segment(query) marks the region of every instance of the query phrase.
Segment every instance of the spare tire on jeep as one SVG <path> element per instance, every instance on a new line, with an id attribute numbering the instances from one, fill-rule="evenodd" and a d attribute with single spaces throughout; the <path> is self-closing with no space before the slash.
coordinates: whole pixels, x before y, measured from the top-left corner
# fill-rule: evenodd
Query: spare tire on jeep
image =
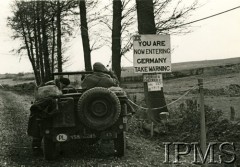
<path id="1" fill-rule="evenodd" d="M 78 116 L 82 123 L 88 127 L 92 129 L 100 131 L 100 130 L 104 130 L 112 126 L 118 119 L 120 115 L 121 111 L 121 107 L 120 102 L 118 98 L 115 93 L 106 88 L 100 87 L 95 87 L 84 92 L 82 96 L 80 98 L 78 102 Z"/>

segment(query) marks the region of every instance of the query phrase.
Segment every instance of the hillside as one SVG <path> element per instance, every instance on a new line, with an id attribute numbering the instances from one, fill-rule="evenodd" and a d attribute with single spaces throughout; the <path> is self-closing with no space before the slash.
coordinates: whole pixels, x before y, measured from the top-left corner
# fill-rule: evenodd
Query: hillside
<path id="1" fill-rule="evenodd" d="M 240 57 L 236 57 L 238 58 L 221 59 L 215 60 L 193 61 L 189 62 L 172 63 L 172 70 L 173 72 L 178 71 L 195 69 L 199 68 L 203 68 L 221 66 L 232 65 L 236 64 L 240 64 Z M 22 74 L 23 73 L 13 74 L 8 73 L 4 74 L 1 74 L 0 72 L 0 79 L 9 78 L 13 78 Z M 132 71 L 133 67 L 123 67 L 122 74 L 123 77 L 127 76 L 129 70 Z M 24 73 L 24 77 L 21 78 L 28 78 L 33 76 L 33 73 Z M 140 74 L 136 74 L 134 75 L 138 75 Z"/>
<path id="2" fill-rule="evenodd" d="M 228 59 L 222 59 L 214 60 L 196 61 L 189 62 L 173 63 L 172 66 L 172 72 L 188 71 L 206 68 L 208 69 L 212 67 L 223 67 L 227 66 L 236 65 L 240 64 L 240 58 L 230 58 Z M 124 67 L 122 71 L 122 77 L 127 77 L 138 76 L 143 75 L 140 73 L 134 73 L 133 71 L 133 67 Z"/>
<path id="3" fill-rule="evenodd" d="M 225 66 L 229 65 L 240 64 L 240 58 L 232 58 L 228 59 L 223 59 L 213 60 L 197 61 L 187 62 L 177 63 L 173 63 L 172 66 L 172 70 L 175 71 L 187 70 L 199 68 L 215 67 L 218 66 Z"/>
<path id="4" fill-rule="evenodd" d="M 164 76 L 166 78 L 176 78 L 188 76 L 204 74 L 209 75 L 213 75 L 226 74 L 234 72 L 237 72 L 240 67 L 240 58 L 232 58 L 228 59 L 211 60 L 199 61 L 186 62 L 178 63 L 173 63 L 172 66 L 172 72 L 170 73 L 165 73 Z M 140 81 L 143 74 L 139 73 L 134 73 L 133 68 L 134 67 L 124 67 L 121 74 L 123 79 L 123 81 Z"/>

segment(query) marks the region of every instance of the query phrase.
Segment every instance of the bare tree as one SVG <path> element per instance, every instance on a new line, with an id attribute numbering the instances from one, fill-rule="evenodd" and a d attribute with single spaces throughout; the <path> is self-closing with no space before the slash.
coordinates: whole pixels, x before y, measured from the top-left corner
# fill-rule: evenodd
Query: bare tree
<path id="1" fill-rule="evenodd" d="M 63 58 L 63 51 L 62 38 L 64 37 L 66 38 L 65 34 L 72 35 L 72 33 L 73 27 L 72 29 L 69 23 L 72 21 L 69 21 L 68 23 L 67 18 L 65 22 L 65 17 L 68 18 L 71 14 L 72 12 L 70 11 L 78 6 L 78 1 L 74 0 L 64 1 L 57 0 L 57 2 L 50 2 L 53 4 L 52 8 L 55 12 L 54 14 L 53 12 L 53 19 L 56 12 L 56 22 L 57 36 L 57 62 L 58 72 L 62 72 L 63 70 L 63 63 L 64 63 L 66 59 Z"/>
<path id="2" fill-rule="evenodd" d="M 41 81 L 39 71 L 36 65 L 36 62 L 38 63 L 38 61 L 35 61 L 37 59 L 35 55 L 33 50 L 34 42 L 32 27 L 31 28 L 32 25 L 31 20 L 29 16 L 29 13 L 33 12 L 32 8 L 28 8 L 28 6 L 26 3 L 22 2 L 23 3 L 17 3 L 13 6 L 14 12 L 14 17 L 10 18 L 8 18 L 8 25 L 15 31 L 15 35 L 14 33 L 13 38 L 21 38 L 24 44 L 22 48 L 21 46 L 18 50 L 18 54 L 19 53 L 23 50 L 26 50 L 29 60 L 31 63 L 33 70 L 34 73 L 36 77 L 36 83 L 38 83 L 38 85 Z M 32 6 L 35 4 L 29 4 Z"/>
<path id="3" fill-rule="evenodd" d="M 108 12 L 107 13 L 100 21 L 106 26 L 108 31 L 110 30 L 112 33 L 112 38 L 111 40 L 105 39 L 105 41 L 107 41 L 109 45 L 112 49 L 112 56 L 111 60 L 112 64 L 112 69 L 115 73 L 120 81 L 121 73 L 121 60 L 122 56 L 130 50 L 132 46 L 131 38 L 128 38 L 133 35 L 134 30 L 136 30 L 134 23 L 136 22 L 135 11 L 135 4 L 131 3 L 131 0 L 113 0 L 112 4 L 108 4 L 102 9 Z"/>
<path id="4" fill-rule="evenodd" d="M 8 24 L 14 31 L 13 38 L 18 38 L 22 41 L 24 45 L 18 49 L 19 54 L 25 50 L 32 65 L 33 69 L 36 79 L 37 84 L 48 81 L 48 80 L 52 79 L 52 73 L 54 70 L 55 65 L 55 61 L 59 64 L 58 68 L 62 71 L 62 65 L 67 60 L 62 58 L 62 43 L 61 39 L 65 39 L 65 43 L 72 34 L 72 22 L 68 20 L 71 16 L 68 9 L 76 8 L 79 2 L 75 1 L 67 1 L 59 2 L 59 6 L 55 5 L 57 2 L 49 1 L 15 1 L 12 6 L 13 16 L 8 18 Z M 57 44 L 58 44 L 57 48 L 58 54 L 60 58 L 58 62 L 55 58 L 55 54 L 56 50 L 55 43 L 55 37 L 59 38 L 58 39 Z M 55 30 L 58 26 L 58 36 L 56 35 Z M 60 18 L 60 20 L 58 16 L 58 25 L 56 19 L 57 17 L 57 13 Z"/>
<path id="5" fill-rule="evenodd" d="M 53 16 L 52 18 L 52 44 L 51 59 L 51 68 L 52 66 L 51 72 L 54 73 L 54 69 L 55 65 L 54 61 L 55 57 L 54 55 L 55 51 L 56 41 L 55 37 L 56 35 L 55 36 L 56 27 L 54 23 L 55 23 L 55 20 Z M 59 43 L 61 44 L 60 41 Z"/>
<path id="6" fill-rule="evenodd" d="M 46 23 L 45 13 L 46 9 L 45 11 L 46 6 L 45 5 L 45 1 L 41 1 L 41 21 L 42 37 L 43 53 L 44 60 L 45 76 L 44 81 L 46 82 L 52 79 L 51 75 L 50 66 L 49 53 L 48 42 L 48 38 L 46 28 L 47 30 Z"/>
<path id="7" fill-rule="evenodd" d="M 45 77 L 44 63 L 43 56 L 43 48 L 42 44 L 41 29 L 40 13 L 40 2 L 37 2 L 36 13 L 37 21 L 36 19 L 37 37 L 37 41 L 34 42 L 38 44 L 38 49 L 36 48 L 38 50 L 39 58 L 39 63 L 41 75 L 41 83 L 45 82 L 43 81 Z"/>
<path id="8" fill-rule="evenodd" d="M 192 3 L 188 3 L 188 5 L 185 4 L 187 3 L 183 3 L 183 0 L 174 1 L 172 0 L 160 0 L 162 1 L 155 0 L 154 3 L 154 15 L 156 23 L 156 27 L 157 31 L 158 34 L 163 33 L 174 34 L 187 33 L 191 32 L 189 26 L 190 25 L 185 26 L 181 26 L 191 14 L 194 11 L 199 7 L 198 2 L 198 0 L 192 1 Z"/>
<path id="9" fill-rule="evenodd" d="M 56 22 L 57 26 L 56 24 L 57 28 L 57 52 L 58 72 L 62 72 L 62 48 L 61 33 L 61 11 L 60 0 L 58 0 L 57 3 L 57 20 Z"/>

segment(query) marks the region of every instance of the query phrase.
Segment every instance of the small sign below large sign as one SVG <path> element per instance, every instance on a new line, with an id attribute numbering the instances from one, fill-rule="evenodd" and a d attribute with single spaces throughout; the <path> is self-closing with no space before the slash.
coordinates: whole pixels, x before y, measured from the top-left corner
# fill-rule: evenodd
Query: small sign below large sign
<path id="1" fill-rule="evenodd" d="M 143 82 L 157 82 L 162 83 L 163 81 L 162 74 L 159 74 L 153 73 L 151 74 L 144 74 L 143 77 Z"/>
<path id="2" fill-rule="evenodd" d="M 162 73 L 171 72 L 171 56 L 170 39 L 170 35 L 136 35 L 138 36 L 134 36 L 133 47 L 134 72 L 137 73 Z"/>
<path id="3" fill-rule="evenodd" d="M 163 86 L 162 83 L 158 82 L 149 82 L 147 83 L 148 85 L 148 90 L 149 92 L 154 91 L 160 91 Z"/>

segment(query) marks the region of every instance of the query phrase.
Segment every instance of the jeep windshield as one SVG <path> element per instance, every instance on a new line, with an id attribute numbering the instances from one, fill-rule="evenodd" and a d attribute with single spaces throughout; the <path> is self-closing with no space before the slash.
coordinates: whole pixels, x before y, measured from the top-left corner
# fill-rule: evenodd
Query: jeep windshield
<path id="1" fill-rule="evenodd" d="M 77 90 L 82 89 L 81 86 L 81 84 L 85 76 L 92 73 L 93 72 L 87 72 L 84 71 L 80 72 L 64 72 L 54 73 L 53 76 L 54 74 L 54 79 L 56 79 L 61 77 L 68 78 L 70 81 L 70 85 L 67 87 L 72 88 L 73 88 Z"/>

